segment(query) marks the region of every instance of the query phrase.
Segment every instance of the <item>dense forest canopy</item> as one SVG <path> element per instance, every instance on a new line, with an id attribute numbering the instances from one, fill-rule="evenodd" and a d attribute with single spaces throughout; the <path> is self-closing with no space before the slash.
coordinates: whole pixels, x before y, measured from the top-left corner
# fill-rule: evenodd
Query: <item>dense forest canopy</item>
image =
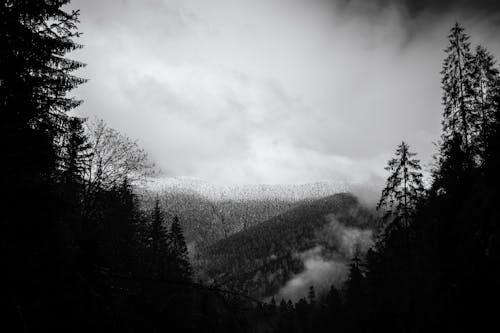
<path id="1" fill-rule="evenodd" d="M 144 193 L 143 182 L 155 174 L 155 167 L 139 144 L 100 121 L 76 116 L 74 110 L 81 102 L 70 95 L 72 90 L 86 81 L 73 73 L 85 65 L 66 56 L 77 48 L 79 11 L 66 9 L 67 0 L 36 1 L 8 0 L 0 3 L 0 107 L 3 115 L 4 169 L 1 175 L 4 190 L 3 249 L 5 256 L 4 302 L 7 326 L 14 331 L 213 332 L 413 332 L 482 330 L 495 322 L 500 276 L 499 179 L 500 161 L 500 73 L 493 54 L 485 46 L 474 46 L 464 27 L 457 23 L 450 29 L 442 69 L 442 132 L 428 186 L 424 186 L 421 163 L 407 142 L 401 142 L 387 165 L 388 176 L 375 211 L 347 192 L 310 200 L 217 201 L 187 194 Z M 321 286 L 306 278 L 312 264 L 327 268 L 328 275 L 341 267 L 344 275 Z M 292 300 L 286 287 L 301 282 L 301 293 Z"/>

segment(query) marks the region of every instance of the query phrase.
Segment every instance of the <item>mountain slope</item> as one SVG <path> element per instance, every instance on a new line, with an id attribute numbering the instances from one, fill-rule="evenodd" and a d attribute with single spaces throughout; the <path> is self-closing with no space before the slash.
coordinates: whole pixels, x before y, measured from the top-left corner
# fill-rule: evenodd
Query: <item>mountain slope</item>
<path id="1" fill-rule="evenodd" d="M 210 245 L 235 233 L 244 230 L 267 220 L 294 207 L 299 203 L 280 199 L 240 200 L 233 199 L 213 201 L 195 192 L 181 191 L 172 191 L 168 192 L 141 192 L 141 200 L 144 210 L 150 210 L 158 196 L 162 208 L 169 215 L 174 215 L 178 216 L 188 243 L 196 244 L 196 248 L 203 248 Z"/>
<path id="2" fill-rule="evenodd" d="M 320 199 L 305 202 L 287 211 L 253 227 L 235 234 L 212 245 L 201 258 L 201 266 L 204 267 L 205 278 L 212 282 L 224 284 L 258 297 L 273 295 L 292 276 L 300 272 L 303 268 L 303 263 L 297 254 L 318 246 L 324 249 L 326 254 L 340 258 L 345 256 L 341 249 L 343 240 L 337 236 L 339 231 L 333 224 L 351 228 L 368 229 L 374 224 L 374 218 L 370 211 L 360 205 L 357 199 L 353 195 L 342 193 Z"/>

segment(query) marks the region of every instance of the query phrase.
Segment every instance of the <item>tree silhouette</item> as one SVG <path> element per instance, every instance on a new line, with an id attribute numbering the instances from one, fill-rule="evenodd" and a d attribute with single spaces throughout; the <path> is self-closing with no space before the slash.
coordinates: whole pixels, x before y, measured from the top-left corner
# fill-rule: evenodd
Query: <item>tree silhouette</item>
<path id="1" fill-rule="evenodd" d="M 386 209 L 385 218 L 392 218 L 394 223 L 402 223 L 405 228 L 409 228 L 411 219 L 414 215 L 419 202 L 422 200 L 424 192 L 420 163 L 415 157 L 415 153 L 410 152 L 408 144 L 403 141 L 396 149 L 395 157 L 389 160 L 386 170 L 390 172 L 376 209 Z"/>
<path id="2" fill-rule="evenodd" d="M 78 11 L 67 11 L 62 8 L 68 1 L 55 1 L 3 1 L 0 5 L 0 106 L 3 116 L 1 129 L 4 146 L 2 158 L 6 161 L 0 174 L 2 186 L 10 192 L 3 202 L 6 208 L 4 219 L 4 252 L 6 256 L 5 269 L 8 287 L 7 297 L 9 304 L 16 304 L 19 316 L 28 328 L 26 314 L 31 312 L 30 323 L 51 326 L 68 327 L 70 316 L 77 310 L 72 306 L 60 306 L 64 295 L 70 299 L 74 296 L 72 284 L 79 280 L 74 265 L 74 243 L 68 240 L 73 239 L 74 221 L 68 213 L 72 210 L 65 201 L 60 186 L 62 159 L 60 145 L 70 124 L 69 112 L 81 103 L 68 92 L 85 81 L 71 74 L 84 64 L 66 58 L 66 54 L 80 47 L 74 40 L 79 34 L 76 30 Z M 61 321 L 50 321 L 54 313 L 59 313 Z"/>
<path id="3" fill-rule="evenodd" d="M 473 61 L 472 70 L 472 85 L 474 97 L 474 102 L 473 106 L 477 116 L 474 126 L 475 135 L 474 136 L 474 147 L 481 161 L 484 161 L 487 142 L 495 121 L 494 117 L 495 111 L 494 98 L 498 93 L 497 88 L 499 84 L 499 71 L 495 66 L 495 61 L 493 56 L 485 47 L 479 45 L 476 49 Z"/>
<path id="4" fill-rule="evenodd" d="M 169 236 L 165 225 L 164 213 L 160 206 L 160 201 L 157 196 L 151 216 L 151 222 L 148 233 L 148 242 L 147 246 L 149 250 L 150 262 L 151 267 L 149 271 L 151 272 L 152 276 L 163 278 L 167 278 L 169 273 L 170 266 L 169 263 L 173 258 L 169 251 Z"/>
<path id="5" fill-rule="evenodd" d="M 192 279 L 192 269 L 189 260 L 188 250 L 186 244 L 185 240 L 179 220 L 177 216 L 174 216 L 169 235 L 170 239 L 170 244 L 173 258 L 175 263 L 174 274 L 175 278 L 188 281 Z"/>
<path id="6" fill-rule="evenodd" d="M 134 258 L 137 247 L 137 232 L 140 216 L 138 209 L 137 199 L 128 181 L 125 179 L 122 183 L 116 186 L 106 194 L 106 207 L 103 218 L 103 231 L 102 235 L 105 241 L 104 248 L 107 249 L 109 256 L 107 266 L 120 273 L 128 273 L 134 271 Z"/>
<path id="7" fill-rule="evenodd" d="M 449 44 L 445 51 L 447 55 L 443 63 L 442 76 L 442 84 L 443 90 L 442 101 L 444 106 L 443 119 L 443 144 L 447 144 L 453 137 L 456 133 L 460 133 L 462 140 L 461 140 L 464 151 L 469 152 L 471 142 L 472 128 L 475 121 L 475 115 L 472 109 L 473 88 L 472 75 L 473 56 L 470 50 L 469 36 L 465 33 L 465 29 L 460 24 L 456 23 L 451 30 L 448 38 Z"/>
<path id="8" fill-rule="evenodd" d="M 103 120 L 95 119 L 91 123 L 87 122 L 85 128 L 89 141 L 90 148 L 89 153 L 90 158 L 86 166 L 84 177 L 84 206 L 86 219 L 89 220 L 95 219 L 99 212 L 99 203 L 102 193 L 113 189 L 122 184 L 126 181 L 129 185 L 134 186 L 143 181 L 149 176 L 154 175 L 154 165 L 150 162 L 146 153 L 138 144 L 138 143 L 110 127 Z"/>
<path id="9" fill-rule="evenodd" d="M 359 253 L 356 253 L 352 259 L 349 266 L 349 276 L 344 287 L 346 300 L 345 305 L 346 309 L 347 321 L 352 331 L 362 331 L 365 324 L 365 311 L 366 293 L 364 280 Z"/>
<path id="10" fill-rule="evenodd" d="M 122 182 L 126 178 L 131 184 L 135 184 L 145 178 L 154 174 L 154 166 L 148 159 L 147 153 L 139 146 L 137 142 L 129 138 L 123 134 L 110 127 L 103 120 L 95 119 L 87 125 L 87 130 L 92 147 L 92 158 L 87 171 L 87 180 L 89 184 L 105 188 L 109 188 Z"/>
<path id="11" fill-rule="evenodd" d="M 79 118 L 74 117 L 69 119 L 67 131 L 63 140 L 61 150 L 60 180 L 61 206 L 60 208 L 64 215 L 62 218 L 67 237 L 71 239 L 72 244 L 70 246 L 71 250 L 81 249 L 83 239 L 84 227 L 83 205 L 84 177 L 86 167 L 90 158 L 89 144 L 82 124 L 84 120 Z"/>

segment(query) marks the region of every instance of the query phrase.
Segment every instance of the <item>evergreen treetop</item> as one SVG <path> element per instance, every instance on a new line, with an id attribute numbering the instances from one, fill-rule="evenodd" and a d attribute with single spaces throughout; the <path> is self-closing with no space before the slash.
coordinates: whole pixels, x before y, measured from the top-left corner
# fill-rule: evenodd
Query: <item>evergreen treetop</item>
<path id="1" fill-rule="evenodd" d="M 442 87 L 443 89 L 442 102 L 444 106 L 443 119 L 443 143 L 447 144 L 456 133 L 460 133 L 464 150 L 468 151 L 471 141 L 471 128 L 475 121 L 475 115 L 472 110 L 473 91 L 472 76 L 473 55 L 470 50 L 469 36 L 465 33 L 465 29 L 460 24 L 456 23 L 448 35 L 449 44 L 445 51 L 447 55 L 443 63 L 442 76 Z"/>
<path id="2" fill-rule="evenodd" d="M 405 227 L 408 227 L 411 218 L 414 214 L 418 204 L 422 198 L 424 193 L 420 161 L 415 158 L 416 154 L 410 151 L 410 146 L 403 141 L 397 148 L 395 153 L 395 157 L 388 161 L 388 166 L 384 169 L 390 172 L 384 188 L 376 209 L 385 209 L 385 218 L 391 217 L 398 221 L 403 223 Z"/>
<path id="3" fill-rule="evenodd" d="M 472 70 L 474 101 L 473 105 L 476 115 L 474 126 L 474 142 L 473 140 L 474 153 L 478 156 L 480 161 L 484 161 L 487 142 L 495 121 L 495 97 L 498 93 L 498 87 L 500 83 L 499 78 L 499 71 L 496 67 L 496 62 L 492 54 L 485 48 L 480 45 L 476 47 L 473 63 Z"/>

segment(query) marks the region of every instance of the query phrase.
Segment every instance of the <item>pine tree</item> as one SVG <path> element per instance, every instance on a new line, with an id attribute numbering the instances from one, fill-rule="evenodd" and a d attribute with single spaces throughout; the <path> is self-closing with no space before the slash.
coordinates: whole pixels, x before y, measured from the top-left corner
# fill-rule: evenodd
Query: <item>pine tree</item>
<path id="1" fill-rule="evenodd" d="M 351 326 L 351 328 L 354 332 L 361 331 L 364 324 L 364 306 L 367 300 L 364 288 L 364 278 L 361 266 L 361 260 L 357 252 L 350 264 L 349 277 L 344 286 L 346 302 L 345 303 L 347 316 L 347 320 Z"/>
<path id="2" fill-rule="evenodd" d="M 137 227 L 139 223 L 139 215 L 137 198 L 126 178 L 120 185 L 107 192 L 108 195 L 104 198 L 107 207 L 104 213 L 104 221 L 103 238 L 104 246 L 108 251 L 108 260 L 107 264 L 113 269 L 121 273 L 130 273 L 135 267 L 134 259 L 137 248 Z"/>
<path id="3" fill-rule="evenodd" d="M 313 284 L 309 287 L 308 296 L 308 300 L 311 305 L 315 303 L 316 295 Z"/>
<path id="4" fill-rule="evenodd" d="M 63 326 L 68 320 L 66 315 L 73 307 L 63 308 L 57 305 L 64 295 L 72 295 L 70 281 L 74 281 L 75 269 L 63 228 L 66 212 L 61 210 L 61 200 L 58 183 L 61 160 L 59 152 L 61 140 L 67 132 L 68 112 L 80 103 L 67 93 L 84 81 L 70 74 L 81 67 L 81 63 L 67 59 L 65 54 L 79 47 L 73 40 L 79 35 L 75 28 L 78 21 L 78 11 L 67 12 L 62 8 L 69 0 L 39 1 L 7 0 L 0 3 L 0 108 L 2 115 L 1 129 L 3 146 L 2 155 L 4 162 L 1 177 L 2 186 L 10 192 L 3 201 L 8 210 L 4 215 L 4 251 L 7 255 L 4 268 L 10 291 L 16 296 L 7 295 L 7 299 L 17 299 L 19 309 L 31 314 L 29 324 L 31 329 L 42 331 L 51 329 L 38 327 L 53 313 L 59 313 L 61 319 L 58 324 Z M 33 304 L 40 304 L 36 309 Z"/>
<path id="5" fill-rule="evenodd" d="M 434 180 L 432 192 L 438 195 L 452 191 L 458 183 L 455 179 L 464 179 L 478 161 L 478 157 L 482 154 L 482 135 L 488 132 L 487 126 L 483 127 L 482 121 L 488 118 L 487 111 L 486 80 L 492 74 L 488 69 L 490 60 L 488 55 L 482 48 L 478 48 L 476 55 L 471 54 L 469 37 L 465 32 L 464 28 L 457 23 L 452 29 L 448 37 L 449 45 L 445 50 L 447 54 L 443 64 L 442 77 L 442 85 L 443 95 L 442 100 L 444 108 L 442 123 L 442 141 L 437 159 L 437 167 L 433 172 Z"/>
<path id="6" fill-rule="evenodd" d="M 61 159 L 61 182 L 66 186 L 72 187 L 72 191 L 79 193 L 82 191 L 83 181 L 85 172 L 88 166 L 91 154 L 90 149 L 90 145 L 84 129 L 82 125 L 84 121 L 79 118 L 73 117 L 68 120 L 68 128 L 64 140 Z"/>
<path id="7" fill-rule="evenodd" d="M 173 257 L 172 256 L 169 251 L 169 238 L 167 230 L 165 226 L 164 213 L 161 208 L 158 196 L 155 201 L 155 204 L 151 214 L 151 221 L 147 246 L 149 250 L 150 264 L 150 274 L 155 277 L 163 278 L 167 278 L 169 273 L 169 264 Z"/>
<path id="8" fill-rule="evenodd" d="M 67 234 L 66 236 L 72 239 L 75 243 L 71 244 L 72 248 L 81 247 L 83 227 L 83 181 L 84 175 L 89 159 L 90 153 L 89 151 L 90 147 L 82 125 L 83 120 L 79 118 L 74 117 L 69 119 L 68 128 L 63 142 L 61 158 L 60 185 L 61 191 L 59 191 L 61 205 L 59 209 L 63 212 L 62 220 L 63 226 Z"/>
<path id="9" fill-rule="evenodd" d="M 403 273 L 400 282 L 393 286 L 400 290 L 408 302 L 400 303 L 400 309 L 410 309 L 410 303 L 412 299 L 411 282 L 413 278 L 412 271 L 414 257 L 412 253 L 413 248 L 412 233 L 415 227 L 411 225 L 424 196 L 424 191 L 420 163 L 415 153 L 410 152 L 408 144 L 403 141 L 396 149 L 395 157 L 390 160 L 386 169 L 390 173 L 376 209 L 386 208 L 385 221 L 385 229 L 378 245 L 385 256 L 392 256 L 395 260 L 392 267 L 394 271 L 389 273 L 390 278 L 399 281 L 399 273 Z M 354 277 L 359 273 L 359 264 L 351 267 Z M 377 267 L 370 267 L 375 273 L 369 277 L 376 278 L 377 274 Z M 371 252 L 371 260 L 375 259 L 373 256 L 374 252 Z M 408 320 L 403 322 L 408 325 Z"/>
<path id="10" fill-rule="evenodd" d="M 392 218 L 395 223 L 402 223 L 405 228 L 409 228 L 411 220 L 416 211 L 417 206 L 423 197 L 424 191 L 420 164 L 419 160 L 414 158 L 416 154 L 409 151 L 409 145 L 403 141 L 396 149 L 395 157 L 388 161 L 388 166 L 384 169 L 390 172 L 386 185 L 382 192 L 381 197 L 377 206 L 378 211 L 382 208 L 386 209 L 385 218 Z"/>
<path id="11" fill-rule="evenodd" d="M 186 280 L 191 280 L 192 276 L 192 269 L 190 264 L 189 259 L 188 251 L 183 233 L 177 216 L 174 216 L 170 232 L 170 242 L 171 250 L 175 263 L 174 270 L 174 275 L 177 279 Z"/>
<path id="12" fill-rule="evenodd" d="M 363 274 L 361 268 L 361 260 L 358 253 L 352 259 L 349 268 L 349 278 L 346 284 L 346 288 L 347 298 L 352 301 L 358 298 L 357 295 L 360 295 L 362 289 L 361 284 L 362 286 Z"/>
<path id="13" fill-rule="evenodd" d="M 485 154 L 486 166 L 489 170 L 492 175 L 495 175 L 494 179 L 498 179 L 497 167 L 500 166 L 500 108 L 500 80 L 498 80 L 492 92 L 492 107 L 493 111 L 492 116 L 491 130 L 487 132 L 485 150 Z"/>
<path id="14" fill-rule="evenodd" d="M 329 328 L 330 327 L 336 327 L 338 331 L 345 331 L 343 319 L 344 316 L 341 296 L 339 291 L 332 285 L 326 296 L 323 311 L 323 322 L 327 324 Z M 319 330 L 320 332 L 323 330 Z"/>
<path id="15" fill-rule="evenodd" d="M 484 160 L 487 142 L 495 121 L 494 116 L 495 110 L 494 99 L 497 92 L 497 88 L 499 84 L 499 71 L 495 66 L 494 56 L 481 46 L 477 46 L 473 61 L 472 71 L 473 83 L 474 102 L 473 106 L 477 114 L 477 118 L 474 127 L 474 146 L 481 161 Z"/>
<path id="16" fill-rule="evenodd" d="M 60 0 L 58 1 L 4 1 L 0 8 L 0 21 L 2 25 L 0 36 L 0 102 L 4 119 L 2 131 L 7 143 L 3 157 L 10 161 L 8 173 L 9 177 L 35 177 L 51 177 L 55 173 L 58 160 L 58 141 L 65 133 L 69 119 L 67 112 L 81 103 L 65 93 L 85 81 L 69 74 L 73 71 L 83 66 L 82 63 L 64 58 L 65 54 L 80 47 L 72 39 L 79 36 L 75 26 L 78 21 L 78 11 L 65 12 L 60 8 L 70 1 Z"/>
<path id="17" fill-rule="evenodd" d="M 452 140 L 455 135 L 461 135 L 462 149 L 468 153 L 471 143 L 472 130 L 476 117 L 472 107 L 473 93 L 472 72 L 473 56 L 470 50 L 469 36 L 465 33 L 465 29 L 457 23 L 452 29 L 448 37 L 449 41 L 449 45 L 445 50 L 447 56 L 444 61 L 442 72 L 442 82 L 443 92 L 442 101 L 444 106 L 443 121 L 443 144 L 446 145 Z"/>

